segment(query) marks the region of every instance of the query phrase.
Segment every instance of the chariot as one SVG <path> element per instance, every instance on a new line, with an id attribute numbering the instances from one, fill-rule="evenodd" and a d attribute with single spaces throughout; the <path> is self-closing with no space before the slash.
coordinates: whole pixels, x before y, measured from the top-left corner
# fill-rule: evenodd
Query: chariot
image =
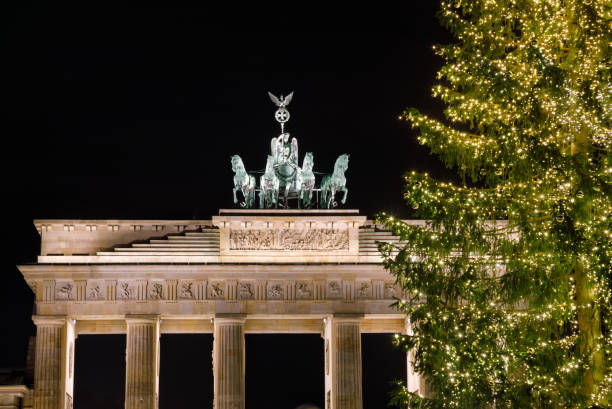
<path id="1" fill-rule="evenodd" d="M 260 208 L 289 208 L 290 199 L 297 199 L 297 208 L 304 209 L 316 207 L 323 208 L 332 208 L 338 205 L 335 199 L 336 192 L 340 191 L 344 193 L 341 203 L 345 204 L 348 192 L 344 173 L 348 167 L 349 154 L 340 155 L 336 161 L 333 173 L 323 176 L 320 186 L 317 189 L 315 174 L 322 174 L 313 171 L 314 163 L 314 155 L 310 152 L 306 153 L 301 167 L 298 166 L 298 143 L 296 138 L 290 138 L 290 134 L 284 131 L 284 126 L 290 116 L 286 108 L 293 96 L 293 92 L 286 97 L 278 98 L 269 92 L 270 97 L 278 108 L 274 116 L 281 126 L 281 134 L 277 137 L 272 138 L 270 145 L 271 154 L 267 158 L 265 171 L 255 171 L 247 172 L 242 159 L 237 155 L 232 156 L 232 169 L 234 173 L 234 203 L 246 208 L 254 207 L 256 203 L 256 196 L 259 195 L 258 204 Z M 259 187 L 253 174 L 261 174 Z M 241 193 L 243 201 L 238 199 L 237 192 Z"/>

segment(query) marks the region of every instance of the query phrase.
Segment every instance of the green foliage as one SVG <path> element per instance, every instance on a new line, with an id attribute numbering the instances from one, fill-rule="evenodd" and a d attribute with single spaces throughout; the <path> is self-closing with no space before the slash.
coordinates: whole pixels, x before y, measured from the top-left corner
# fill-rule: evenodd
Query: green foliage
<path id="1" fill-rule="evenodd" d="M 407 223 L 382 213 L 378 220 L 409 244 L 405 245 L 379 244 L 386 268 L 396 276 L 406 295 L 395 304 L 411 318 L 414 334 L 398 338 L 398 345 L 414 351 L 414 368 L 426 377 L 431 387 L 431 396 L 423 398 L 401 387 L 392 402 L 400 407 L 455 408 L 558 408 L 606 406 L 612 401 L 612 337 L 610 333 L 612 312 L 612 152 L 610 62 L 610 4 L 600 0 L 443 0 L 439 14 L 442 23 L 457 37 L 457 43 L 434 47 L 446 62 L 437 75 L 440 81 L 433 94 L 447 104 L 444 121 L 433 119 L 411 108 L 402 116 L 419 130 L 418 140 L 477 187 L 455 186 L 412 171 L 406 175 L 405 201 L 425 224 Z"/>

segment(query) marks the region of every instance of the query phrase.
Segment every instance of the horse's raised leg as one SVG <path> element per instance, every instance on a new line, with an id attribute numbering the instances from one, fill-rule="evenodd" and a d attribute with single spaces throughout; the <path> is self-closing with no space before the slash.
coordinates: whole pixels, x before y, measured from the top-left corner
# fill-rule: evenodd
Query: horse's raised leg
<path id="1" fill-rule="evenodd" d="M 330 202 L 329 209 L 334 208 L 337 203 L 335 200 L 335 196 L 337 192 L 336 188 L 333 186 L 332 186 L 330 198 Z"/>

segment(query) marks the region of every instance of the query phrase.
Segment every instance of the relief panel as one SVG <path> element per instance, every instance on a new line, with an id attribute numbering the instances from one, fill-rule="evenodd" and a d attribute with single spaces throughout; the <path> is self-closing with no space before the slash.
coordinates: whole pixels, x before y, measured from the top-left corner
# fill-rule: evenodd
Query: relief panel
<path id="1" fill-rule="evenodd" d="M 283 282 L 268 282 L 267 285 L 267 289 L 266 296 L 267 294 L 267 299 L 274 300 L 280 300 L 284 299 L 285 293 L 285 286 Z"/>
<path id="2" fill-rule="evenodd" d="M 163 300 L 164 298 L 164 282 L 162 281 L 149 281 L 147 285 L 147 299 L 152 300 Z"/>
<path id="3" fill-rule="evenodd" d="M 356 283 L 356 297 L 359 298 L 371 298 L 372 296 L 372 285 L 370 281 L 361 281 Z"/>
<path id="4" fill-rule="evenodd" d="M 178 284 L 177 291 L 177 298 L 180 300 L 191 300 L 196 299 L 197 289 L 196 284 L 192 281 L 180 280 Z"/>
<path id="5" fill-rule="evenodd" d="M 245 299 L 243 300 L 254 299 L 255 297 L 255 286 L 254 282 L 239 282 L 238 285 L 238 293 L 239 299 Z"/>
<path id="6" fill-rule="evenodd" d="M 250 229 L 248 230 L 231 230 L 229 240 L 231 250 L 281 251 L 288 250 L 317 250 L 321 251 L 338 250 L 349 250 L 349 234 L 348 230 L 329 229 L 284 229 L 272 230 L 268 229 L 262 230 Z"/>
<path id="7" fill-rule="evenodd" d="M 75 292 L 74 283 L 70 281 L 57 281 L 55 287 L 55 300 L 60 301 L 71 301 L 75 299 Z"/>
<path id="8" fill-rule="evenodd" d="M 327 282 L 326 297 L 326 298 L 331 299 L 338 299 L 342 297 L 342 284 L 340 280 L 331 280 Z"/>
<path id="9" fill-rule="evenodd" d="M 296 299 L 312 299 L 313 297 L 313 287 L 312 282 L 308 281 L 297 281 L 296 284 Z"/>
<path id="10" fill-rule="evenodd" d="M 99 301 L 105 299 L 105 289 L 104 282 L 100 281 L 88 281 L 86 291 L 86 300 L 91 301 Z"/>
<path id="11" fill-rule="evenodd" d="M 208 286 L 208 298 L 211 299 L 225 299 L 226 287 L 224 282 L 222 281 L 217 281 L 215 282 L 210 282 Z"/>
<path id="12" fill-rule="evenodd" d="M 399 286 L 392 282 L 385 282 L 384 287 L 384 295 L 385 299 L 392 299 L 395 297 L 400 297 L 401 291 L 400 293 Z"/>
<path id="13" fill-rule="evenodd" d="M 116 294 L 116 298 L 120 300 L 136 300 L 138 296 L 138 288 L 139 284 L 136 282 L 122 281 L 118 281 L 117 285 Z"/>

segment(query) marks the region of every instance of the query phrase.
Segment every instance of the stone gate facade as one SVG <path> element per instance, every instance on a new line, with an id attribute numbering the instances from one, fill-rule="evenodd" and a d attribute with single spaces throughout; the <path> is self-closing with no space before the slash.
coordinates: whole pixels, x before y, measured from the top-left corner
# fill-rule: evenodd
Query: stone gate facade
<path id="1" fill-rule="evenodd" d="M 80 334 L 126 334 L 126 409 L 155 409 L 158 401 L 160 338 L 164 333 L 212 333 L 214 337 L 213 360 L 215 409 L 243 409 L 245 405 L 245 360 L 244 335 L 248 333 L 317 333 L 324 337 L 325 409 L 362 409 L 361 333 L 405 333 L 410 330 L 405 315 L 388 306 L 401 295 L 390 274 L 383 268 L 376 246 L 376 241 L 399 241 L 388 232 L 379 229 L 356 210 L 222 210 L 210 220 L 36 220 L 35 225 L 41 236 L 41 253 L 36 263 L 17 266 L 36 297 L 34 320 L 37 327 L 33 404 L 35 409 L 69 409 L 73 401 L 75 339 Z M 408 364 L 408 388 L 419 392 L 421 383 Z"/>

